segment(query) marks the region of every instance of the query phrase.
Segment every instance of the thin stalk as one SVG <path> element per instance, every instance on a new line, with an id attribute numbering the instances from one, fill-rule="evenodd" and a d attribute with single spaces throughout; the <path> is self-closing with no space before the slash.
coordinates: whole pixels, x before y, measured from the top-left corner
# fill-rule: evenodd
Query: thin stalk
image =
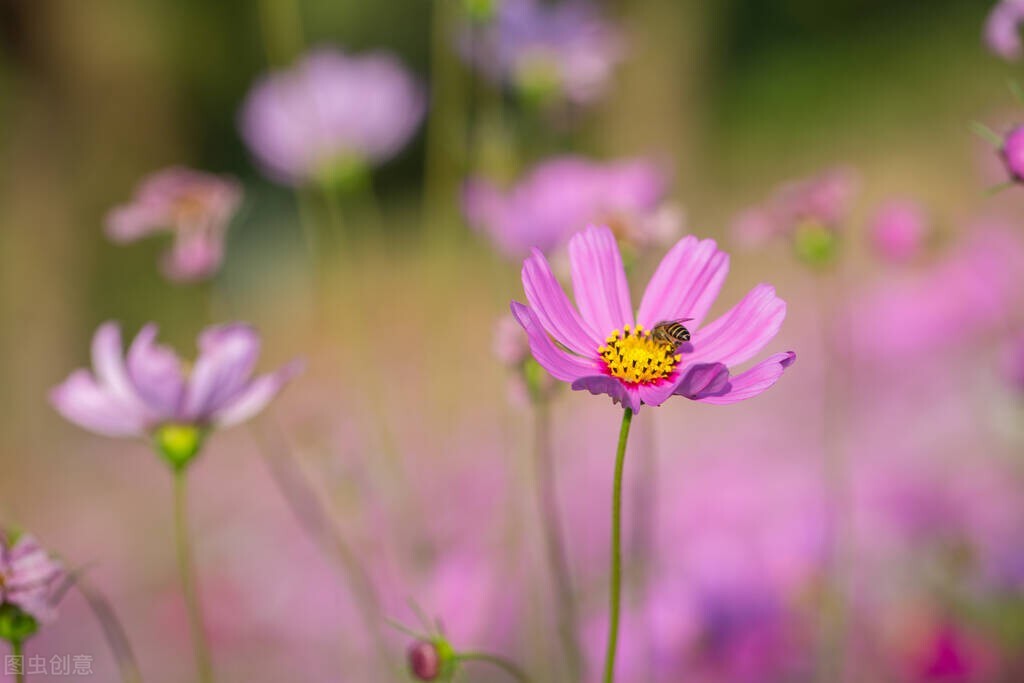
<path id="1" fill-rule="evenodd" d="M 550 404 L 546 398 L 537 395 L 533 400 L 535 423 L 534 427 L 537 503 L 544 539 L 548 568 L 554 583 L 558 612 L 557 618 L 559 634 L 569 670 L 570 681 L 579 681 L 582 670 L 582 660 L 577 633 L 577 608 L 561 524 L 557 495 L 556 473 L 551 450 L 551 425 Z"/>
<path id="2" fill-rule="evenodd" d="M 272 66 L 282 66 L 290 63 L 302 48 L 303 36 L 298 0 L 259 0 L 260 20 L 267 59 Z"/>
<path id="3" fill-rule="evenodd" d="M 25 679 L 25 666 L 23 648 L 23 643 L 19 640 L 15 640 L 11 642 L 12 654 L 15 665 L 15 683 L 24 683 Z"/>
<path id="4" fill-rule="evenodd" d="M 618 441 L 613 485 L 612 512 L 610 599 L 609 627 L 603 683 L 613 683 L 618 637 L 621 597 L 621 579 L 622 569 L 621 546 L 621 530 L 622 488 L 624 460 L 633 412 L 630 408 L 625 408 Z"/>
<path id="5" fill-rule="evenodd" d="M 142 683 L 142 675 L 126 632 L 106 598 L 98 591 L 93 588 L 80 576 L 75 579 L 74 584 L 87 603 L 99 622 L 103 632 L 117 663 L 121 676 L 122 683 Z"/>
<path id="6" fill-rule="evenodd" d="M 457 660 L 461 662 L 467 662 L 472 661 L 485 662 L 500 668 L 514 678 L 522 683 L 530 683 L 531 679 L 522 668 L 510 661 L 500 656 L 481 652 L 466 652 L 457 654 Z"/>
<path id="7" fill-rule="evenodd" d="M 200 683 L 212 683 L 213 679 L 210 653 L 205 632 L 199 596 L 196 583 L 192 549 L 187 516 L 187 468 L 179 467 L 174 469 L 174 511 L 175 533 L 180 577 L 187 609 L 190 629 L 197 669 Z"/>

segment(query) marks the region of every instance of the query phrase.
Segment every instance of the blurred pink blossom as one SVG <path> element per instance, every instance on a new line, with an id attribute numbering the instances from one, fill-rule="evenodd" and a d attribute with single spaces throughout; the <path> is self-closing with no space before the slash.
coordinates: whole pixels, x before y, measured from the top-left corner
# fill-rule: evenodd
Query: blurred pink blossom
<path id="1" fill-rule="evenodd" d="M 51 622 L 56 616 L 55 604 L 57 589 L 66 576 L 63 566 L 50 555 L 31 535 L 22 534 L 13 542 L 7 532 L 0 534 L 0 603 L 14 605 L 40 622 Z"/>
<path id="2" fill-rule="evenodd" d="M 579 157 L 565 156 L 551 159 L 535 167 L 513 187 L 504 192 L 484 179 L 470 179 L 464 188 L 463 206 L 468 222 L 488 235 L 497 248 L 509 257 L 518 258 L 536 247 L 546 254 L 563 245 L 570 235 L 592 223 L 609 225 L 623 242 L 637 248 L 666 244 L 677 238 L 682 226 L 682 216 L 665 203 L 669 182 L 667 175 L 651 162 L 637 159 L 602 163 Z"/>
<path id="3" fill-rule="evenodd" d="M 869 231 L 871 245 L 876 253 L 884 259 L 895 262 L 907 262 L 920 255 L 925 245 L 929 230 L 928 217 L 922 205 L 910 200 L 892 200 L 880 206 L 870 222 Z"/>
<path id="4" fill-rule="evenodd" d="M 757 246 L 773 238 L 792 233 L 803 223 L 812 223 L 825 229 L 837 230 L 846 219 L 859 188 L 859 179 L 852 169 L 845 167 L 835 167 L 824 171 L 813 177 L 789 182 L 778 187 L 767 201 L 760 205 L 743 211 L 734 219 L 732 232 L 739 243 L 748 246 Z"/>
<path id="5" fill-rule="evenodd" d="M 392 54 L 377 52 L 356 56 L 330 48 L 321 48 L 307 54 L 291 69 L 272 73 L 258 82 L 248 94 L 240 115 L 241 134 L 252 153 L 272 178 L 288 185 L 300 185 L 380 164 L 394 156 L 407 144 L 424 116 L 427 102 L 421 87 L 403 65 Z"/>
<path id="6" fill-rule="evenodd" d="M 1016 61 L 1021 58 L 1022 50 L 1020 31 L 1024 21 L 1024 0 L 1001 0 L 991 10 L 985 23 L 984 32 L 984 39 L 989 49 L 998 56 L 1009 61 Z"/>
<path id="7" fill-rule="evenodd" d="M 227 228 L 241 201 L 241 188 L 234 179 L 179 167 L 173 167 L 155 173 L 144 179 L 131 202 L 116 208 L 109 213 L 106 220 L 107 233 L 112 240 L 121 243 L 131 242 L 155 233 L 171 232 L 174 240 L 172 248 L 163 257 L 162 270 L 169 279 L 180 282 L 199 280 L 212 276 L 221 267 Z"/>
<path id="8" fill-rule="evenodd" d="M 597 5 L 589 0 L 572 0 L 556 3 L 546 3 L 539 0 L 503 0 L 499 3 L 496 16 L 481 28 L 470 29 L 481 33 L 477 36 L 464 36 L 461 45 L 463 54 L 483 73 L 493 81 L 517 88 L 525 95 L 543 98 L 556 92 L 573 104 L 587 104 L 601 97 L 606 90 L 614 69 L 623 59 L 625 52 L 624 42 L 618 29 L 601 14 Z"/>

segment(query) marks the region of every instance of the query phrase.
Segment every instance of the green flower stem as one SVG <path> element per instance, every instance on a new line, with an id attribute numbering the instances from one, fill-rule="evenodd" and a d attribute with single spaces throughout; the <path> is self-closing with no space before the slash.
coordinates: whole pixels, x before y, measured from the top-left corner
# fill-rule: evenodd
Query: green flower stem
<path id="1" fill-rule="evenodd" d="M 612 516 L 611 563 L 609 629 L 607 645 L 604 678 L 604 683 L 613 683 L 614 673 L 618 636 L 621 596 L 621 575 L 622 571 L 621 546 L 621 520 L 623 471 L 626 448 L 633 412 L 630 408 L 625 408 L 618 441 L 613 488 Z"/>
<path id="2" fill-rule="evenodd" d="M 187 515 L 187 467 L 174 468 L 174 504 L 175 532 L 179 569 L 185 601 L 188 612 L 189 622 L 195 657 L 200 683 L 212 683 L 213 679 L 211 660 L 204 627 L 200 603 L 197 589 Z"/>
<path id="3" fill-rule="evenodd" d="M 544 538 L 548 567 L 554 582 L 558 612 L 558 630 L 568 665 L 570 681 L 580 681 L 582 662 L 577 633 L 577 609 L 561 525 L 557 499 L 556 476 L 551 450 L 550 404 L 545 396 L 535 395 L 532 400 L 535 419 L 535 460 L 537 501 Z"/>
<path id="4" fill-rule="evenodd" d="M 23 648 L 23 643 L 19 640 L 15 640 L 11 642 L 12 654 L 15 659 L 17 666 L 15 677 L 15 683 L 24 683 L 25 679 L 25 666 Z"/>
<path id="5" fill-rule="evenodd" d="M 512 662 L 500 656 L 481 652 L 461 652 L 456 657 L 457 662 L 466 662 L 475 661 L 488 663 L 501 669 L 518 681 L 522 683 L 530 683 L 531 680 L 524 670 Z"/>

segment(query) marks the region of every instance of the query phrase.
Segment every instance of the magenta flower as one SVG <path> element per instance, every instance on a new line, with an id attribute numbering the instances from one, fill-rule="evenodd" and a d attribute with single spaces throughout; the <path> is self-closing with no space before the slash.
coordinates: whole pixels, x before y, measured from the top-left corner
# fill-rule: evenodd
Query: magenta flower
<path id="1" fill-rule="evenodd" d="M 66 574 L 61 564 L 50 556 L 31 535 L 23 534 L 13 541 L 8 533 L 1 533 L 0 538 L 0 604 L 13 605 L 39 622 L 50 622 L 56 616 L 55 607 L 56 593 Z"/>
<path id="2" fill-rule="evenodd" d="M 426 101 L 421 87 L 394 56 L 381 51 L 356 57 L 331 48 L 322 48 L 308 54 L 291 69 L 271 74 L 252 87 L 240 115 L 241 134 L 251 151 L 270 176 L 284 184 L 299 185 L 315 180 L 324 181 L 370 166 L 378 165 L 396 155 L 413 135 L 425 113 Z"/>
<path id="3" fill-rule="evenodd" d="M 646 289 L 635 317 L 621 257 L 612 231 L 603 227 L 592 227 L 570 239 L 569 252 L 576 306 L 572 305 L 555 278 L 545 257 L 537 250 L 523 263 L 522 280 L 529 305 L 513 302 L 512 311 L 528 336 L 533 357 L 556 379 L 571 383 L 573 389 L 611 396 L 614 401 L 635 412 L 644 404 L 658 406 L 674 394 L 711 404 L 729 404 L 758 395 L 773 385 L 795 358 L 794 352 L 777 353 L 738 375 L 729 369 L 754 357 L 777 333 L 786 314 L 786 305 L 769 285 L 759 285 L 726 314 L 705 326 L 701 323 L 717 296 L 728 270 L 728 255 L 717 249 L 715 242 L 689 236 L 679 241 L 665 256 Z M 651 335 L 659 322 L 683 319 L 693 336 L 678 348 Z"/>
<path id="4" fill-rule="evenodd" d="M 66 419 L 90 431 L 113 437 L 155 437 L 162 452 L 180 447 L 186 451 L 192 449 L 187 458 L 195 454 L 206 430 L 227 427 L 249 419 L 265 407 L 300 369 L 295 361 L 273 373 L 252 377 L 260 349 L 259 333 L 247 325 L 236 323 L 207 328 L 198 338 L 199 356 L 189 371 L 172 349 L 156 344 L 157 326 L 149 323 L 138 333 L 124 358 L 120 330 L 116 323 L 109 322 L 100 326 L 92 341 L 92 371 L 81 369 L 75 371 L 51 393 L 51 402 Z"/>
<path id="5" fill-rule="evenodd" d="M 871 243 L 876 253 L 884 259 L 895 262 L 908 262 L 921 254 L 929 231 L 928 218 L 923 208 L 917 202 L 906 200 L 893 200 L 879 207 L 869 226 Z"/>
<path id="6" fill-rule="evenodd" d="M 669 181 L 667 175 L 654 164 L 643 160 L 629 160 L 601 163 L 577 157 L 566 156 L 551 159 L 537 166 L 506 193 L 481 178 L 470 180 L 464 189 L 463 208 L 469 223 L 487 234 L 499 250 L 511 257 L 520 258 L 535 246 L 546 254 L 565 243 L 570 235 L 593 223 L 609 225 L 624 242 L 639 248 L 668 242 L 677 237 L 682 221 L 665 202 Z"/>
<path id="7" fill-rule="evenodd" d="M 604 94 L 615 68 L 623 60 L 625 49 L 619 30 L 601 15 L 597 6 L 587 0 L 572 0 L 553 4 L 532 0 L 502 0 L 494 18 L 476 39 L 464 38 L 462 44 L 464 56 L 491 81 L 515 88 L 528 97 L 543 100 L 557 94 L 569 102 L 582 105 L 593 102 Z"/>
<path id="8" fill-rule="evenodd" d="M 1024 21 L 1024 0 L 1001 0 L 991 11 L 986 21 L 984 29 L 984 39 L 989 49 L 998 56 L 1006 60 L 1013 61 L 1020 59 L 1022 52 L 1021 38 L 1020 34 L 1021 26 Z"/>
<path id="9" fill-rule="evenodd" d="M 117 243 L 129 243 L 158 232 L 171 232 L 174 240 L 172 248 L 163 257 L 162 270 L 169 279 L 179 282 L 195 281 L 209 277 L 217 271 L 222 263 L 226 230 L 241 201 L 241 188 L 234 179 L 181 167 L 172 167 L 152 174 L 143 180 L 130 203 L 117 207 L 109 213 L 106 220 L 107 235 Z"/>

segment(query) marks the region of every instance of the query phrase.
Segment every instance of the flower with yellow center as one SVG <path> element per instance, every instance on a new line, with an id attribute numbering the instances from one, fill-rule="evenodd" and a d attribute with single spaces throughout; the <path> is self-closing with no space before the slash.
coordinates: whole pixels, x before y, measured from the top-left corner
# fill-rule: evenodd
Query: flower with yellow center
<path id="1" fill-rule="evenodd" d="M 772 386 L 796 357 L 792 352 L 778 353 L 734 376 L 729 369 L 752 358 L 778 333 L 787 308 L 770 285 L 759 285 L 723 316 L 707 325 L 702 324 L 724 281 L 728 268 L 728 255 L 718 249 L 714 241 L 685 236 L 666 254 L 650 281 L 635 314 L 620 252 L 611 229 L 592 227 L 570 239 L 569 252 L 575 307 L 561 288 L 544 256 L 537 250 L 524 262 L 522 277 L 528 305 L 512 303 L 513 314 L 527 333 L 532 355 L 554 378 L 571 383 L 573 389 L 611 395 L 614 401 L 635 412 L 643 405 L 658 406 L 674 394 L 709 403 L 727 404 L 755 396 Z M 678 349 L 650 333 L 660 321 L 686 319 L 692 340 Z"/>

